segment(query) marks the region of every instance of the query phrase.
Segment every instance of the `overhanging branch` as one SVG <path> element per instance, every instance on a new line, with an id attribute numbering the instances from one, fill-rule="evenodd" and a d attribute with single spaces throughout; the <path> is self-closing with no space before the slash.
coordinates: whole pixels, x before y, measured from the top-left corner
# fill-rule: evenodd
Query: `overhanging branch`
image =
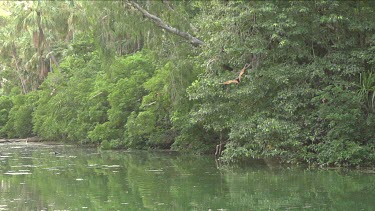
<path id="1" fill-rule="evenodd" d="M 135 8 L 139 11 L 146 17 L 152 21 L 159 27 L 169 32 L 179 36 L 189 41 L 189 43 L 196 47 L 204 44 L 204 42 L 188 33 L 183 31 L 181 31 L 171 26 L 170 26 L 161 19 L 158 17 L 152 14 L 151 14 L 146 10 L 136 3 L 132 1 L 128 1 L 127 4 L 130 5 Z"/>

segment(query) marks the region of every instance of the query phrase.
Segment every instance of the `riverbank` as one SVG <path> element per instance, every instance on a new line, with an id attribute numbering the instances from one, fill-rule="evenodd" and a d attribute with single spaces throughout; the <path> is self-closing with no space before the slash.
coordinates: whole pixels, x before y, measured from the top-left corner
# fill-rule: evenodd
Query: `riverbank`
<path id="1" fill-rule="evenodd" d="M 58 141 L 59 142 L 44 140 L 38 137 L 30 137 L 28 138 L 11 138 L 13 139 L 0 138 L 0 144 L 36 144 L 53 145 L 59 145 L 63 144 L 64 145 L 68 145 L 68 143 L 66 143 Z"/>
<path id="2" fill-rule="evenodd" d="M 104 149 L 99 146 L 101 145 L 89 144 L 83 144 L 68 142 L 59 141 L 43 140 L 42 138 L 36 137 L 20 138 L 7 139 L 5 138 L 0 138 L 0 145 L 5 144 L 33 144 L 40 145 L 38 144 L 47 145 L 68 145 L 83 146 L 86 148 L 98 148 L 102 150 L 122 151 L 124 150 L 128 152 L 143 151 L 159 152 L 178 153 L 196 155 L 193 153 L 184 151 L 182 152 L 177 150 L 165 149 L 145 149 L 141 150 L 133 149 Z M 313 165 L 309 165 L 305 163 L 299 164 L 286 164 L 275 158 L 266 158 L 264 159 L 259 159 L 255 162 L 261 162 L 265 165 L 272 169 L 281 167 L 282 168 L 287 167 L 289 168 L 305 166 L 305 167 L 313 169 L 336 170 L 347 170 L 358 171 L 364 173 L 371 174 L 375 174 L 375 166 L 335 166 Z M 254 159 L 244 159 L 241 161 L 233 163 L 223 162 L 216 157 L 215 160 L 225 166 L 230 166 L 234 165 L 244 167 L 251 165 L 253 165 Z"/>
<path id="3" fill-rule="evenodd" d="M 26 142 L 24 143 L 33 142 L 40 142 L 43 140 L 37 137 L 29 137 L 31 138 L 26 138 L 10 139 L 0 139 L 0 143 L 13 143 Z"/>

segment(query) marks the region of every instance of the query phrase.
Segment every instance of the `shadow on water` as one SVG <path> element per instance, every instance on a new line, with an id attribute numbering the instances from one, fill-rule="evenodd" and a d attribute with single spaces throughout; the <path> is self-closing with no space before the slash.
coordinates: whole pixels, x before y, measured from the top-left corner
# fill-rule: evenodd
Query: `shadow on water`
<path id="1" fill-rule="evenodd" d="M 246 165 L 236 166 L 223 166 L 217 163 L 212 156 L 197 156 L 181 155 L 175 152 L 115 151 L 102 151 L 92 148 L 81 148 L 74 146 L 63 145 L 25 144 L 3 144 L 0 148 L 0 187 L 1 191 L 0 210 L 158 210 L 300 210 L 304 209 L 313 210 L 371 210 L 375 205 L 375 175 L 352 171 L 326 170 L 299 168 L 291 168 L 262 161 L 247 161 Z"/>

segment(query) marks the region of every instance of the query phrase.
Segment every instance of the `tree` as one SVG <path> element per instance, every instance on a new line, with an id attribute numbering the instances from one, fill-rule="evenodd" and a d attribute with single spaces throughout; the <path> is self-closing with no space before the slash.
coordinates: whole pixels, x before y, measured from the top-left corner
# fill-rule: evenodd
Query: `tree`
<path id="1" fill-rule="evenodd" d="M 56 4 L 52 4 L 42 1 L 37 2 L 27 2 L 9 3 L 9 9 L 11 12 L 7 19 L 6 27 L 2 28 L 2 37 L 4 43 L 1 55 L 5 62 L 6 66 L 5 70 L 10 72 L 14 69 L 17 77 L 21 85 L 23 94 L 36 89 L 45 78 L 53 69 L 59 67 L 59 57 L 62 53 L 60 48 L 73 38 L 75 32 L 73 24 L 76 24 L 77 14 L 79 15 L 80 3 L 73 4 L 70 2 L 59 2 Z M 14 73 L 4 73 L 4 76 L 8 77 Z M 13 58 L 9 59 L 9 54 Z"/>
<path id="2" fill-rule="evenodd" d="M 371 72 L 374 67 L 368 58 L 357 55 L 369 55 L 368 49 L 372 47 L 371 34 L 372 28 L 352 27 L 361 22 L 371 25 L 369 16 L 363 14 L 371 11 L 371 4 L 347 2 L 343 3 L 333 2 L 254 2 L 247 4 L 236 2 L 211 2 L 210 12 L 204 13 L 200 27 L 211 39 L 206 43 L 204 53 L 208 67 L 205 75 L 189 87 L 190 97 L 196 101 L 196 107 L 192 112 L 194 120 L 206 128 L 212 129 L 218 133 L 227 132 L 229 138 L 223 158 L 229 160 L 236 158 L 251 157 L 277 157 L 289 162 L 304 161 L 331 165 L 354 165 L 373 161 L 372 147 L 373 133 L 367 131 L 373 124 L 373 117 L 363 110 L 363 105 L 358 98 L 356 85 L 361 72 Z M 245 63 L 251 63 L 253 67 L 240 84 L 223 87 L 220 83 L 233 74 L 221 68 L 223 59 L 230 61 L 229 65 L 239 67 Z M 217 20 L 209 23 L 204 20 Z"/>

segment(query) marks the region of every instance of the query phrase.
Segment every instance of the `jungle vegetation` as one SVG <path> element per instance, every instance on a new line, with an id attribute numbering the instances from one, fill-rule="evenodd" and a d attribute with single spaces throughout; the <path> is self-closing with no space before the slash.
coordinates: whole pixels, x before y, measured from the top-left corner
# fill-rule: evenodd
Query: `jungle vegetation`
<path id="1" fill-rule="evenodd" d="M 0 138 L 20 138 L 37 136 L 44 140 L 75 142 L 81 144 L 94 144 L 103 148 L 150 149 L 172 149 L 194 153 L 215 153 L 216 146 L 223 146 L 220 159 L 224 161 L 236 161 L 248 158 L 276 158 L 283 162 L 336 166 L 368 166 L 375 162 L 375 1 L 230 1 L 80 1 L 2 1 L 0 7 Z M 245 65 L 249 66 L 244 74 L 238 74 Z M 236 83 L 223 83 L 241 77 Z"/>

